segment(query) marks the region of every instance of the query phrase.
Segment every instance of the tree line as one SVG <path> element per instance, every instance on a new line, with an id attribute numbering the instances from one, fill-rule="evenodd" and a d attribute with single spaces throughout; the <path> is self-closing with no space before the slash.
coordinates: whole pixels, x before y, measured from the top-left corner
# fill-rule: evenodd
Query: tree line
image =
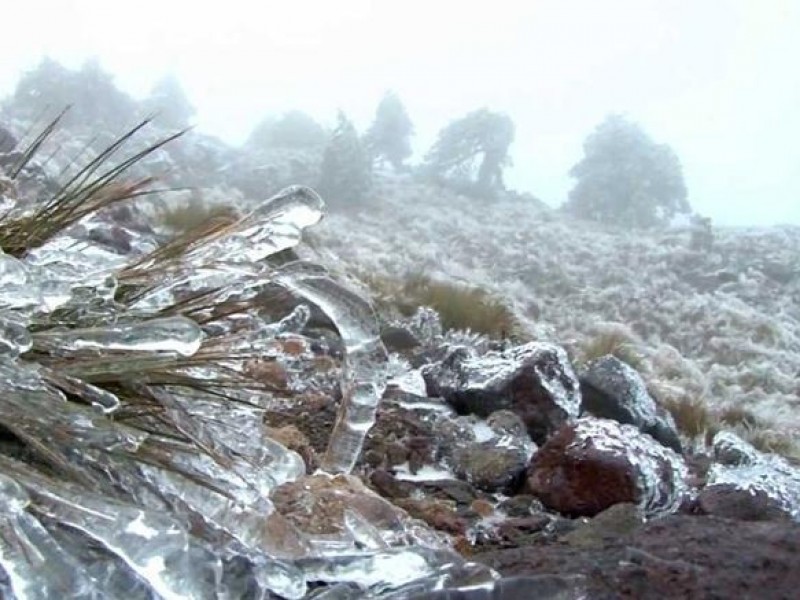
<path id="1" fill-rule="evenodd" d="M 505 192 L 504 172 L 511 164 L 510 149 L 515 137 L 515 126 L 510 116 L 481 107 L 445 125 L 420 164 L 412 168 L 407 162 L 411 157 L 414 126 L 400 97 L 388 91 L 378 103 L 373 121 L 365 133 L 360 134 L 350 119 L 340 110 L 335 127 L 331 133 L 302 111 L 291 111 L 279 117 L 267 117 L 255 127 L 245 145 L 252 149 L 320 149 L 322 153 L 317 188 L 334 205 L 356 204 L 368 198 L 376 167 L 414 175 L 469 196 L 489 200 Z M 621 115 L 610 115 L 585 138 L 582 159 L 568 172 L 575 182 L 562 209 L 581 218 L 623 226 L 648 227 L 666 224 L 676 215 L 691 212 L 681 165 L 676 153 L 667 145 L 655 142 L 640 125 Z M 148 97 L 138 103 L 115 87 L 111 75 L 103 71 L 95 61 L 89 61 L 76 73 L 47 58 L 37 68 L 23 75 L 12 97 L 6 103 L 34 118 L 49 103 L 65 101 L 73 105 L 70 117 L 77 126 L 116 128 L 146 113 L 153 113 L 157 124 L 169 128 L 184 128 L 191 123 L 195 111 L 176 78 L 167 77 L 157 83 Z"/>

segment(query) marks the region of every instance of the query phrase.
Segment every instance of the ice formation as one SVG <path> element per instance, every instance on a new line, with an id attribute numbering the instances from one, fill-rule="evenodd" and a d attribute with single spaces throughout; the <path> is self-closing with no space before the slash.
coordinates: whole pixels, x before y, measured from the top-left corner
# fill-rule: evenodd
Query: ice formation
<path id="1" fill-rule="evenodd" d="M 305 597 L 313 580 L 364 598 L 401 592 L 409 586 L 421 592 L 464 578 L 490 582 L 496 575 L 484 567 L 471 567 L 426 528 L 409 520 L 399 532 L 386 532 L 355 509 L 347 511 L 345 537 L 324 543 L 296 529 L 275 508 L 270 498 L 275 488 L 303 477 L 306 467 L 300 456 L 266 436 L 262 407 L 270 400 L 270 389 L 246 378 L 247 361 L 258 359 L 300 360 L 283 352 L 280 337 L 303 329 L 313 304 L 329 315 L 345 345 L 342 406 L 322 467 L 329 472 L 349 472 L 357 459 L 386 384 L 386 356 L 370 305 L 315 266 L 299 262 L 275 269 L 263 259 L 299 243 L 303 230 L 321 220 L 324 204 L 310 188 L 291 187 L 264 202 L 239 221 L 169 254 L 159 254 L 159 241 L 148 234 L 118 226 L 125 243 L 114 246 L 103 234 L 103 215 L 90 215 L 25 255 L 0 254 L 0 425 L 4 436 L 30 450 L 47 469 L 30 468 L 26 454 L 0 453 L 0 594 L 7 598 L 182 598 Z M 214 309 L 226 304 L 247 306 L 267 284 L 279 284 L 304 302 L 275 323 L 252 312 L 232 314 Z M 11 199 L 15 211 L 30 215 L 30 203 Z M 105 386 L 122 378 L 127 383 L 117 389 Z"/>

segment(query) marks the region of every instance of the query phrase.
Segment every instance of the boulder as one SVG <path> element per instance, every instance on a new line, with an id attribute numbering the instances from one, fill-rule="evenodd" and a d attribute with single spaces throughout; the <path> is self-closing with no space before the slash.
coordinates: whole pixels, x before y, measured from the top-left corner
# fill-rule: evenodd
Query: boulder
<path id="1" fill-rule="evenodd" d="M 623 425 L 611 420 L 587 417 L 563 426 L 534 456 L 528 469 L 527 488 L 549 508 L 571 517 L 593 516 L 615 504 L 622 503 L 635 503 L 649 516 L 674 511 L 680 506 L 686 489 L 686 466 L 681 457 L 630 425 Z"/>
<path id="2" fill-rule="evenodd" d="M 660 408 L 649 394 L 645 383 L 637 372 L 624 362 L 611 355 L 606 355 L 589 363 L 581 374 L 580 383 L 583 410 L 597 417 L 612 419 L 624 424 L 629 424 L 650 435 L 664 445 L 679 453 L 682 451 L 679 435 L 673 421 L 667 412 Z"/>
<path id="3" fill-rule="evenodd" d="M 423 370 L 428 396 L 442 396 L 461 415 L 473 414 L 484 418 L 499 410 L 510 410 L 521 418 L 534 442 L 541 444 L 562 425 L 578 415 L 580 404 L 580 392 L 578 380 L 563 349 L 548 343 L 534 342 L 506 350 L 494 351 L 478 356 L 465 347 L 457 347 L 442 361 Z"/>

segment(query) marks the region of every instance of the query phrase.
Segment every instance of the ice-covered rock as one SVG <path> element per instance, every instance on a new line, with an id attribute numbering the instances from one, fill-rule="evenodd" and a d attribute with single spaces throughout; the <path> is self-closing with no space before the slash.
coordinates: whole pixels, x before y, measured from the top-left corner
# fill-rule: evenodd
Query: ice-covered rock
<path id="1" fill-rule="evenodd" d="M 626 363 L 611 355 L 606 355 L 587 364 L 580 376 L 582 408 L 597 417 L 613 419 L 623 424 L 631 424 L 655 438 L 661 443 L 679 453 L 682 451 L 680 440 L 674 423 L 670 415 L 658 406 L 648 392 L 645 383 L 637 372 Z"/>
<path id="2" fill-rule="evenodd" d="M 538 444 L 544 443 L 549 435 L 569 420 L 578 416 L 580 405 L 580 392 L 578 380 L 563 349 L 553 344 L 535 342 L 501 351 L 490 351 L 480 356 L 464 347 L 453 349 L 448 358 L 423 370 L 429 396 L 442 396 L 460 415 L 473 414 L 484 418 L 499 410 L 511 410 L 523 420 L 532 439 Z"/>
<path id="3" fill-rule="evenodd" d="M 611 420 L 586 417 L 564 426 L 542 446 L 534 456 L 529 467 L 527 478 L 528 489 L 548 507 L 569 516 L 592 516 L 617 503 L 635 503 L 648 515 L 668 513 L 677 509 L 687 488 L 685 482 L 687 470 L 681 457 L 630 425 L 623 425 Z"/>
<path id="4" fill-rule="evenodd" d="M 509 493 L 517 490 L 522 482 L 522 477 L 536 445 L 530 440 L 523 422 L 514 412 L 503 410 L 491 414 L 485 421 L 474 416 L 462 416 L 451 421 L 443 419 L 436 428 L 441 453 L 446 464 L 450 465 L 457 476 L 479 489 Z"/>
<path id="5" fill-rule="evenodd" d="M 739 505 L 735 510 L 764 518 L 775 518 L 776 512 L 781 512 L 795 521 L 800 521 L 800 470 L 780 456 L 760 452 L 751 445 L 731 432 L 724 431 L 717 434 L 712 443 L 715 458 L 718 462 L 712 465 L 707 478 L 707 484 L 704 490 L 706 508 L 711 507 L 711 512 L 734 510 L 729 506 L 735 501 Z M 739 493 L 747 494 L 752 497 L 746 500 L 738 497 Z M 726 506 L 720 508 L 723 493 Z"/>

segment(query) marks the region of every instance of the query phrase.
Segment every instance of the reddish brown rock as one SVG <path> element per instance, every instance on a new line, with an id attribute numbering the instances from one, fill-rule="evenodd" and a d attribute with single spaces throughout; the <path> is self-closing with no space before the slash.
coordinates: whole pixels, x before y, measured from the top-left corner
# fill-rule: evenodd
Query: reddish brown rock
<path id="1" fill-rule="evenodd" d="M 686 466 L 680 457 L 634 427 L 603 419 L 583 418 L 560 429 L 534 456 L 528 469 L 527 488 L 549 508 L 571 517 L 593 516 L 615 504 L 632 503 L 641 507 L 647 515 L 675 511 L 681 503 L 685 489 Z"/>

